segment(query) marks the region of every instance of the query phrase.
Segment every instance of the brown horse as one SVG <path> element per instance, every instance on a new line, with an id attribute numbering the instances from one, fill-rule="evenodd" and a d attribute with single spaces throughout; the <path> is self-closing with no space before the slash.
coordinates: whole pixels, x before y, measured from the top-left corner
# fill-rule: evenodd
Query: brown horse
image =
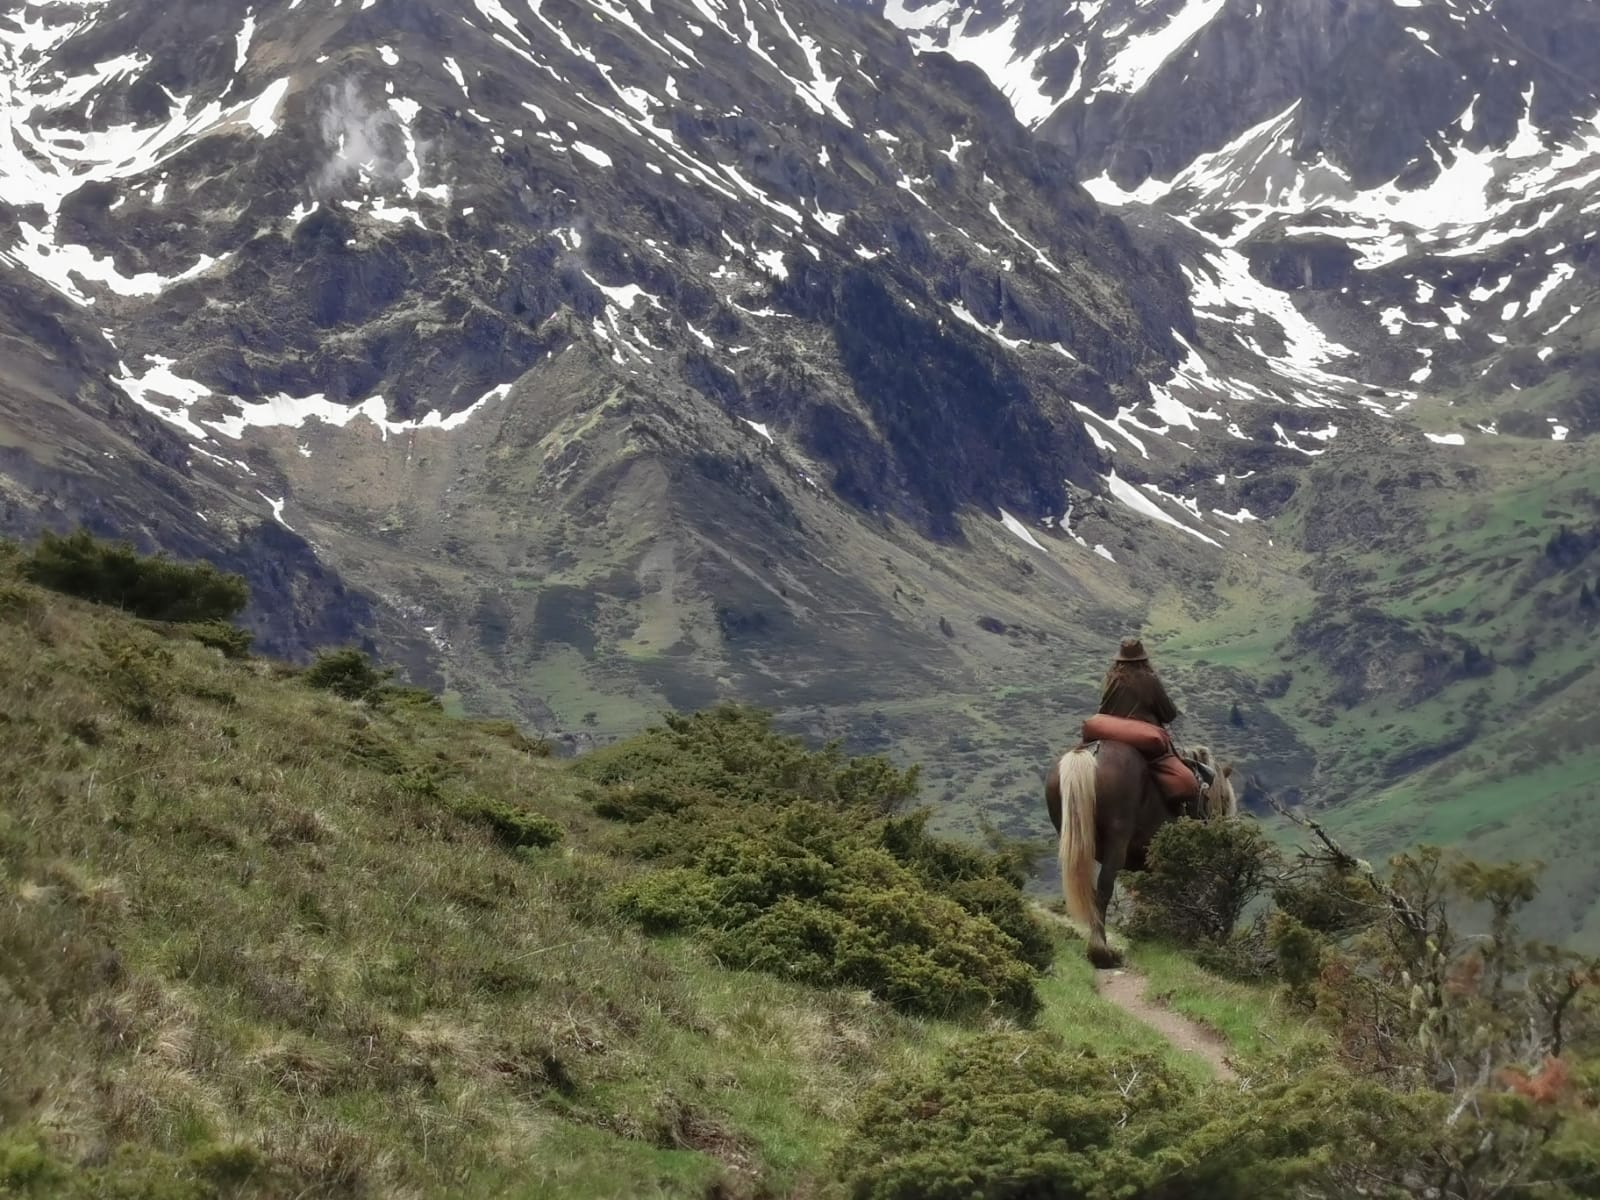
<path id="1" fill-rule="evenodd" d="M 1122 958 L 1106 942 L 1105 917 L 1120 869 L 1144 870 L 1147 849 L 1159 828 L 1173 818 L 1140 751 L 1121 743 L 1107 741 L 1069 751 L 1053 766 L 1046 779 L 1046 802 L 1058 834 L 1063 888 L 1069 915 L 1089 927 L 1088 957 L 1096 967 L 1118 966 Z M 1199 819 L 1237 816 L 1237 800 L 1231 781 L 1233 764 L 1222 766 L 1197 803 L 1187 806 L 1183 815 Z M 1212 757 L 1206 748 L 1195 748 L 1193 757 L 1211 766 Z M 1100 863 L 1098 887 L 1091 878 L 1094 862 Z"/>

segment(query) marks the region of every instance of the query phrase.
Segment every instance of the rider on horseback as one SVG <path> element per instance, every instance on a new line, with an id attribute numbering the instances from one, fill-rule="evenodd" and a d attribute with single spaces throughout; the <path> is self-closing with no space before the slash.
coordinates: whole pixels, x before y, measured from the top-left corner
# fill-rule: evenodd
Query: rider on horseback
<path id="1" fill-rule="evenodd" d="M 1105 678 L 1097 717 L 1085 723 L 1084 739 L 1121 741 L 1134 745 L 1143 752 L 1162 794 L 1175 813 L 1199 801 L 1201 781 L 1197 774 L 1206 768 L 1180 758 L 1166 727 L 1179 718 L 1178 711 L 1153 668 L 1140 638 L 1125 638 Z"/>
<path id="2" fill-rule="evenodd" d="M 1194 747 L 1195 769 L 1207 775 L 1203 787 L 1178 756 L 1166 727 L 1180 715 L 1152 668 L 1139 639 L 1125 639 L 1104 683 L 1099 713 L 1083 723 L 1083 743 L 1064 754 L 1045 776 L 1045 803 L 1058 833 L 1064 899 L 1072 920 L 1088 925 L 1087 957 L 1098 967 L 1117 966 L 1119 956 L 1106 941 L 1105 918 L 1120 870 L 1147 870 L 1149 848 L 1162 826 L 1185 816 L 1205 820 L 1236 816 L 1237 798 L 1231 783 L 1232 763 L 1212 771 L 1209 749 Z"/>

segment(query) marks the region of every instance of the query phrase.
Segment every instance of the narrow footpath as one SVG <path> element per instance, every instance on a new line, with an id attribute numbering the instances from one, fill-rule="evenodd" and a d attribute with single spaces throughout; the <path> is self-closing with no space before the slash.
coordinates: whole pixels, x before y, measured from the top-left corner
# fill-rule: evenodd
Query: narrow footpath
<path id="1" fill-rule="evenodd" d="M 1118 968 L 1096 972 L 1096 991 L 1100 996 L 1156 1031 L 1178 1050 L 1201 1058 L 1212 1067 L 1218 1078 L 1230 1082 L 1237 1081 L 1237 1074 L 1227 1060 L 1227 1043 L 1219 1035 L 1173 1010 L 1150 1000 L 1146 995 L 1147 979 L 1131 969 Z"/>

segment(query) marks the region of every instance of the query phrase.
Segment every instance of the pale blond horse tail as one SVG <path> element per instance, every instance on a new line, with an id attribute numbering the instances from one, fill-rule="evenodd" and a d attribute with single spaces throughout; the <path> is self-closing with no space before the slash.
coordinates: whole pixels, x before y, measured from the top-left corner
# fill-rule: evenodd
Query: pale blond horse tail
<path id="1" fill-rule="evenodd" d="M 1094 870 L 1096 855 L 1095 837 L 1096 811 L 1095 779 L 1097 762 L 1093 754 L 1084 749 L 1067 752 L 1059 761 L 1058 770 L 1062 812 L 1059 854 L 1064 896 L 1069 914 L 1075 920 L 1092 927 L 1098 916 Z"/>

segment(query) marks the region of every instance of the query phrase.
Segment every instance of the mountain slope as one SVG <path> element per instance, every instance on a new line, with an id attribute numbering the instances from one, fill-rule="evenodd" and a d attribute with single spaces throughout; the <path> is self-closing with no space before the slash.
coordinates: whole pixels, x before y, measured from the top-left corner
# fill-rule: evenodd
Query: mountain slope
<path id="1" fill-rule="evenodd" d="M 1240 0 L 843 6 L 812 0 L 378 0 L 362 5 L 55 1 L 0 15 L 0 523 L 16 534 L 78 522 L 226 563 L 250 576 L 261 644 L 292 655 L 332 638 L 369 645 L 465 710 L 507 712 L 577 748 L 632 732 L 661 710 L 737 696 L 777 708 L 786 727 L 923 760 L 946 827 L 1039 832 L 1038 774 L 1088 709 L 1108 646 L 1142 625 L 1164 634 L 1187 717 L 1180 734 L 1248 755 L 1254 782 L 1323 803 L 1371 802 L 1421 769 L 1476 771 L 1450 710 L 1469 692 L 1519 722 L 1544 702 L 1542 677 L 1492 646 L 1475 610 L 1429 607 L 1454 540 L 1445 509 L 1488 486 L 1507 510 L 1547 483 L 1584 540 L 1584 441 L 1595 419 L 1593 176 L 1600 170 L 1592 5 L 1301 0 L 1266 11 Z M 1587 616 L 1568 605 L 1584 554 L 1558 580 L 1494 541 L 1473 551 L 1474 580 L 1514 559 L 1555 639 L 1587 646 Z M 1385 691 L 1424 711 L 1391 745 L 1363 706 Z M 1342 560 L 1397 553 L 1399 571 L 1358 580 Z M 1570 803 L 1581 764 L 1554 795 Z"/>
<path id="2" fill-rule="evenodd" d="M 626 823 L 598 815 L 599 788 L 501 723 L 457 721 L 403 692 L 347 701 L 265 660 L 225 660 L 175 627 L 140 622 L 18 582 L 10 549 L 0 546 L 0 655 L 11 681 L 0 715 L 9 733 L 1 760 L 0 861 L 8 884 L 0 915 L 0 1043 L 9 1067 L 0 1080 L 0 1186 L 19 1196 L 523 1195 L 527 1197 L 842 1195 L 831 1155 L 849 1136 L 863 1091 L 883 1073 L 923 1068 L 950 1047 L 981 1043 L 991 1021 L 910 1018 L 862 991 L 826 990 L 722 966 L 696 941 L 644 937 L 616 905 L 617 892 L 650 877 Z M 1204 1082 L 1209 1070 L 1096 997 L 1077 945 L 1038 982 L 1040 1047 L 1091 1040 L 1108 1065 L 1138 1052 L 1180 1081 Z M 1252 992 L 1202 979 L 1200 989 L 1247 1011 L 1262 1001 Z M 1264 1057 L 1262 1046 L 1241 1043 L 1237 1062 Z M 1269 1021 L 1279 1037 L 1304 1033 Z"/>
<path id="3" fill-rule="evenodd" d="M 1320 805 L 1375 852 L 1418 838 L 1469 843 L 1485 854 L 1542 856 L 1562 883 L 1540 901 L 1546 927 L 1593 942 L 1595 907 L 1580 854 L 1596 764 L 1585 729 L 1595 677 L 1592 534 L 1596 480 L 1581 440 L 1595 430 L 1595 180 L 1600 177 L 1600 78 L 1592 4 L 1356 3 L 1085 3 L 1059 10 L 1023 3 L 885 7 L 926 55 L 942 51 L 983 68 L 1041 138 L 1068 147 L 1089 190 L 1126 216 L 1140 240 L 1181 260 L 1204 349 L 1247 351 L 1237 370 L 1258 380 L 1304 381 L 1333 406 L 1321 446 L 1275 431 L 1308 454 L 1303 470 L 1266 472 L 1251 481 L 1271 502 L 1274 565 L 1235 564 L 1222 580 L 1220 607 L 1175 593 L 1155 606 L 1152 632 L 1182 661 L 1185 692 L 1240 701 L 1243 725 L 1226 736 L 1249 747 L 1277 733 L 1248 727 L 1266 713 L 1288 722 L 1316 759 L 1287 792 Z M 1388 429 L 1345 415 L 1363 409 Z"/>
<path id="4" fill-rule="evenodd" d="M 1396 394 L 1398 406 L 1369 391 L 1366 402 L 1385 411 L 1413 410 L 1444 437 L 1504 424 L 1507 435 L 1564 437 L 1593 427 L 1584 401 L 1553 386 L 1555 404 L 1485 403 L 1487 396 L 1582 372 L 1582 311 L 1593 290 L 1593 182 L 1600 167 L 1600 76 L 1593 51 L 1600 36 L 1591 4 L 1562 1 L 1511 6 L 1476 3 L 1308 0 L 1262 8 L 1244 0 L 1075 4 L 1053 23 L 1025 0 L 1005 4 L 887 9 L 926 50 L 941 49 L 979 63 L 1011 97 L 1019 118 L 1071 152 L 1086 186 L 1182 255 L 1203 330 L 1236 340 L 1291 376 L 1308 362 Z M 1282 323 L 1286 347 L 1203 321 L 1219 302 L 1243 308 L 1245 324 Z M 1458 418 L 1438 402 L 1466 388 L 1479 402 Z"/>
<path id="5" fill-rule="evenodd" d="M 1306 503 L 1303 517 L 1323 553 L 1314 603 L 1281 643 L 1247 649 L 1265 669 L 1293 674 L 1280 707 L 1319 747 L 1321 768 L 1309 794 L 1341 803 L 1329 820 L 1377 851 L 1416 841 L 1462 847 L 1488 858 L 1532 858 L 1549 864 L 1542 893 L 1531 913 L 1541 929 L 1586 947 L 1600 940 L 1595 891 L 1581 851 L 1593 835 L 1595 661 L 1600 652 L 1600 618 L 1593 595 L 1600 572 L 1600 469 L 1579 448 L 1556 444 L 1539 453 L 1477 449 L 1447 472 L 1401 482 L 1378 469 L 1325 464 L 1331 475 Z M 1370 496 L 1394 488 L 1382 510 L 1370 509 Z"/>
<path id="6" fill-rule="evenodd" d="M 1138 621 L 1143 588 L 1176 577 L 1198 589 L 1220 544 L 1255 544 L 1235 482 L 1205 482 L 1206 517 L 1164 477 L 1196 469 L 1189 448 L 1152 438 L 1154 458 L 1108 470 L 1108 438 L 1136 440 L 1173 388 L 1205 385 L 1179 275 L 1166 256 L 1149 257 L 1076 185 L 1065 156 L 1033 140 L 978 71 L 914 53 L 889 24 L 838 5 L 419 4 L 382 0 L 361 10 L 214 5 L 178 40 L 164 6 L 53 4 L 12 17 L 8 54 L 7 319 L 66 372 L 47 389 L 10 385 L 12 530 L 81 519 L 185 552 L 203 546 L 251 574 L 262 644 L 292 652 L 323 635 L 372 638 L 414 675 L 479 709 L 511 711 L 578 744 L 632 730 L 658 710 L 732 693 L 781 707 L 792 725 L 939 752 L 935 770 L 966 796 L 1004 787 L 1012 824 L 1038 817 L 1023 763 L 1042 760 L 1072 721 L 1102 647 Z M 53 342 L 27 331 L 33 309 L 54 313 Z M 1021 681 L 1050 699 L 1011 715 Z M 87 451 L 68 461 L 46 451 L 78 439 Z M 1270 462 L 1299 453 L 1261 445 Z"/>
<path id="7" fill-rule="evenodd" d="M 986 87 L 912 58 L 881 26 L 824 5 L 795 28 L 781 7 L 739 10 L 710 23 L 692 6 L 662 10 L 648 32 L 623 10 L 383 5 L 306 25 L 295 11 L 214 8 L 181 49 L 161 19 L 130 9 L 48 7 L 11 36 L 12 263 L 77 303 L 74 354 L 94 388 L 104 380 L 195 442 L 188 462 L 167 443 L 168 489 L 220 473 L 246 514 L 309 530 L 335 564 L 382 555 L 403 528 L 410 552 L 434 557 L 451 536 L 475 550 L 452 568 L 504 581 L 515 567 L 488 546 L 517 524 L 549 522 L 547 496 L 530 513 L 492 497 L 572 484 L 562 517 L 588 523 L 592 499 L 565 459 L 584 457 L 610 491 L 619 475 L 676 492 L 695 510 L 705 486 L 766 510 L 753 533 L 774 540 L 816 483 L 856 508 L 949 539 L 961 508 L 1011 509 L 1028 522 L 1065 510 L 1062 479 L 1092 485 L 1097 460 L 1067 398 L 1140 387 L 1137 370 L 1160 370 L 1186 317 L 1168 287 L 1128 287 L 1152 270 L 1019 129 L 979 124 Z M 398 610 L 427 604 L 418 580 L 378 577 L 361 577 Z M 995 353 L 989 329 L 1017 331 L 1032 348 L 1019 363 Z M 464 508 L 489 526 L 461 537 L 450 518 Z M 594 46 L 549 36 L 580 19 Z M 105 58 L 132 24 L 149 40 Z M 32 303 L 39 286 L 21 274 L 15 309 Z M 688 69 L 705 95 L 676 100 Z M 938 213 L 915 197 L 923 186 L 940 190 Z M 867 47 L 880 83 L 851 62 Z M 422 512 L 433 549 L 415 544 Z M 635 84 L 609 81 L 623 63 Z"/>

